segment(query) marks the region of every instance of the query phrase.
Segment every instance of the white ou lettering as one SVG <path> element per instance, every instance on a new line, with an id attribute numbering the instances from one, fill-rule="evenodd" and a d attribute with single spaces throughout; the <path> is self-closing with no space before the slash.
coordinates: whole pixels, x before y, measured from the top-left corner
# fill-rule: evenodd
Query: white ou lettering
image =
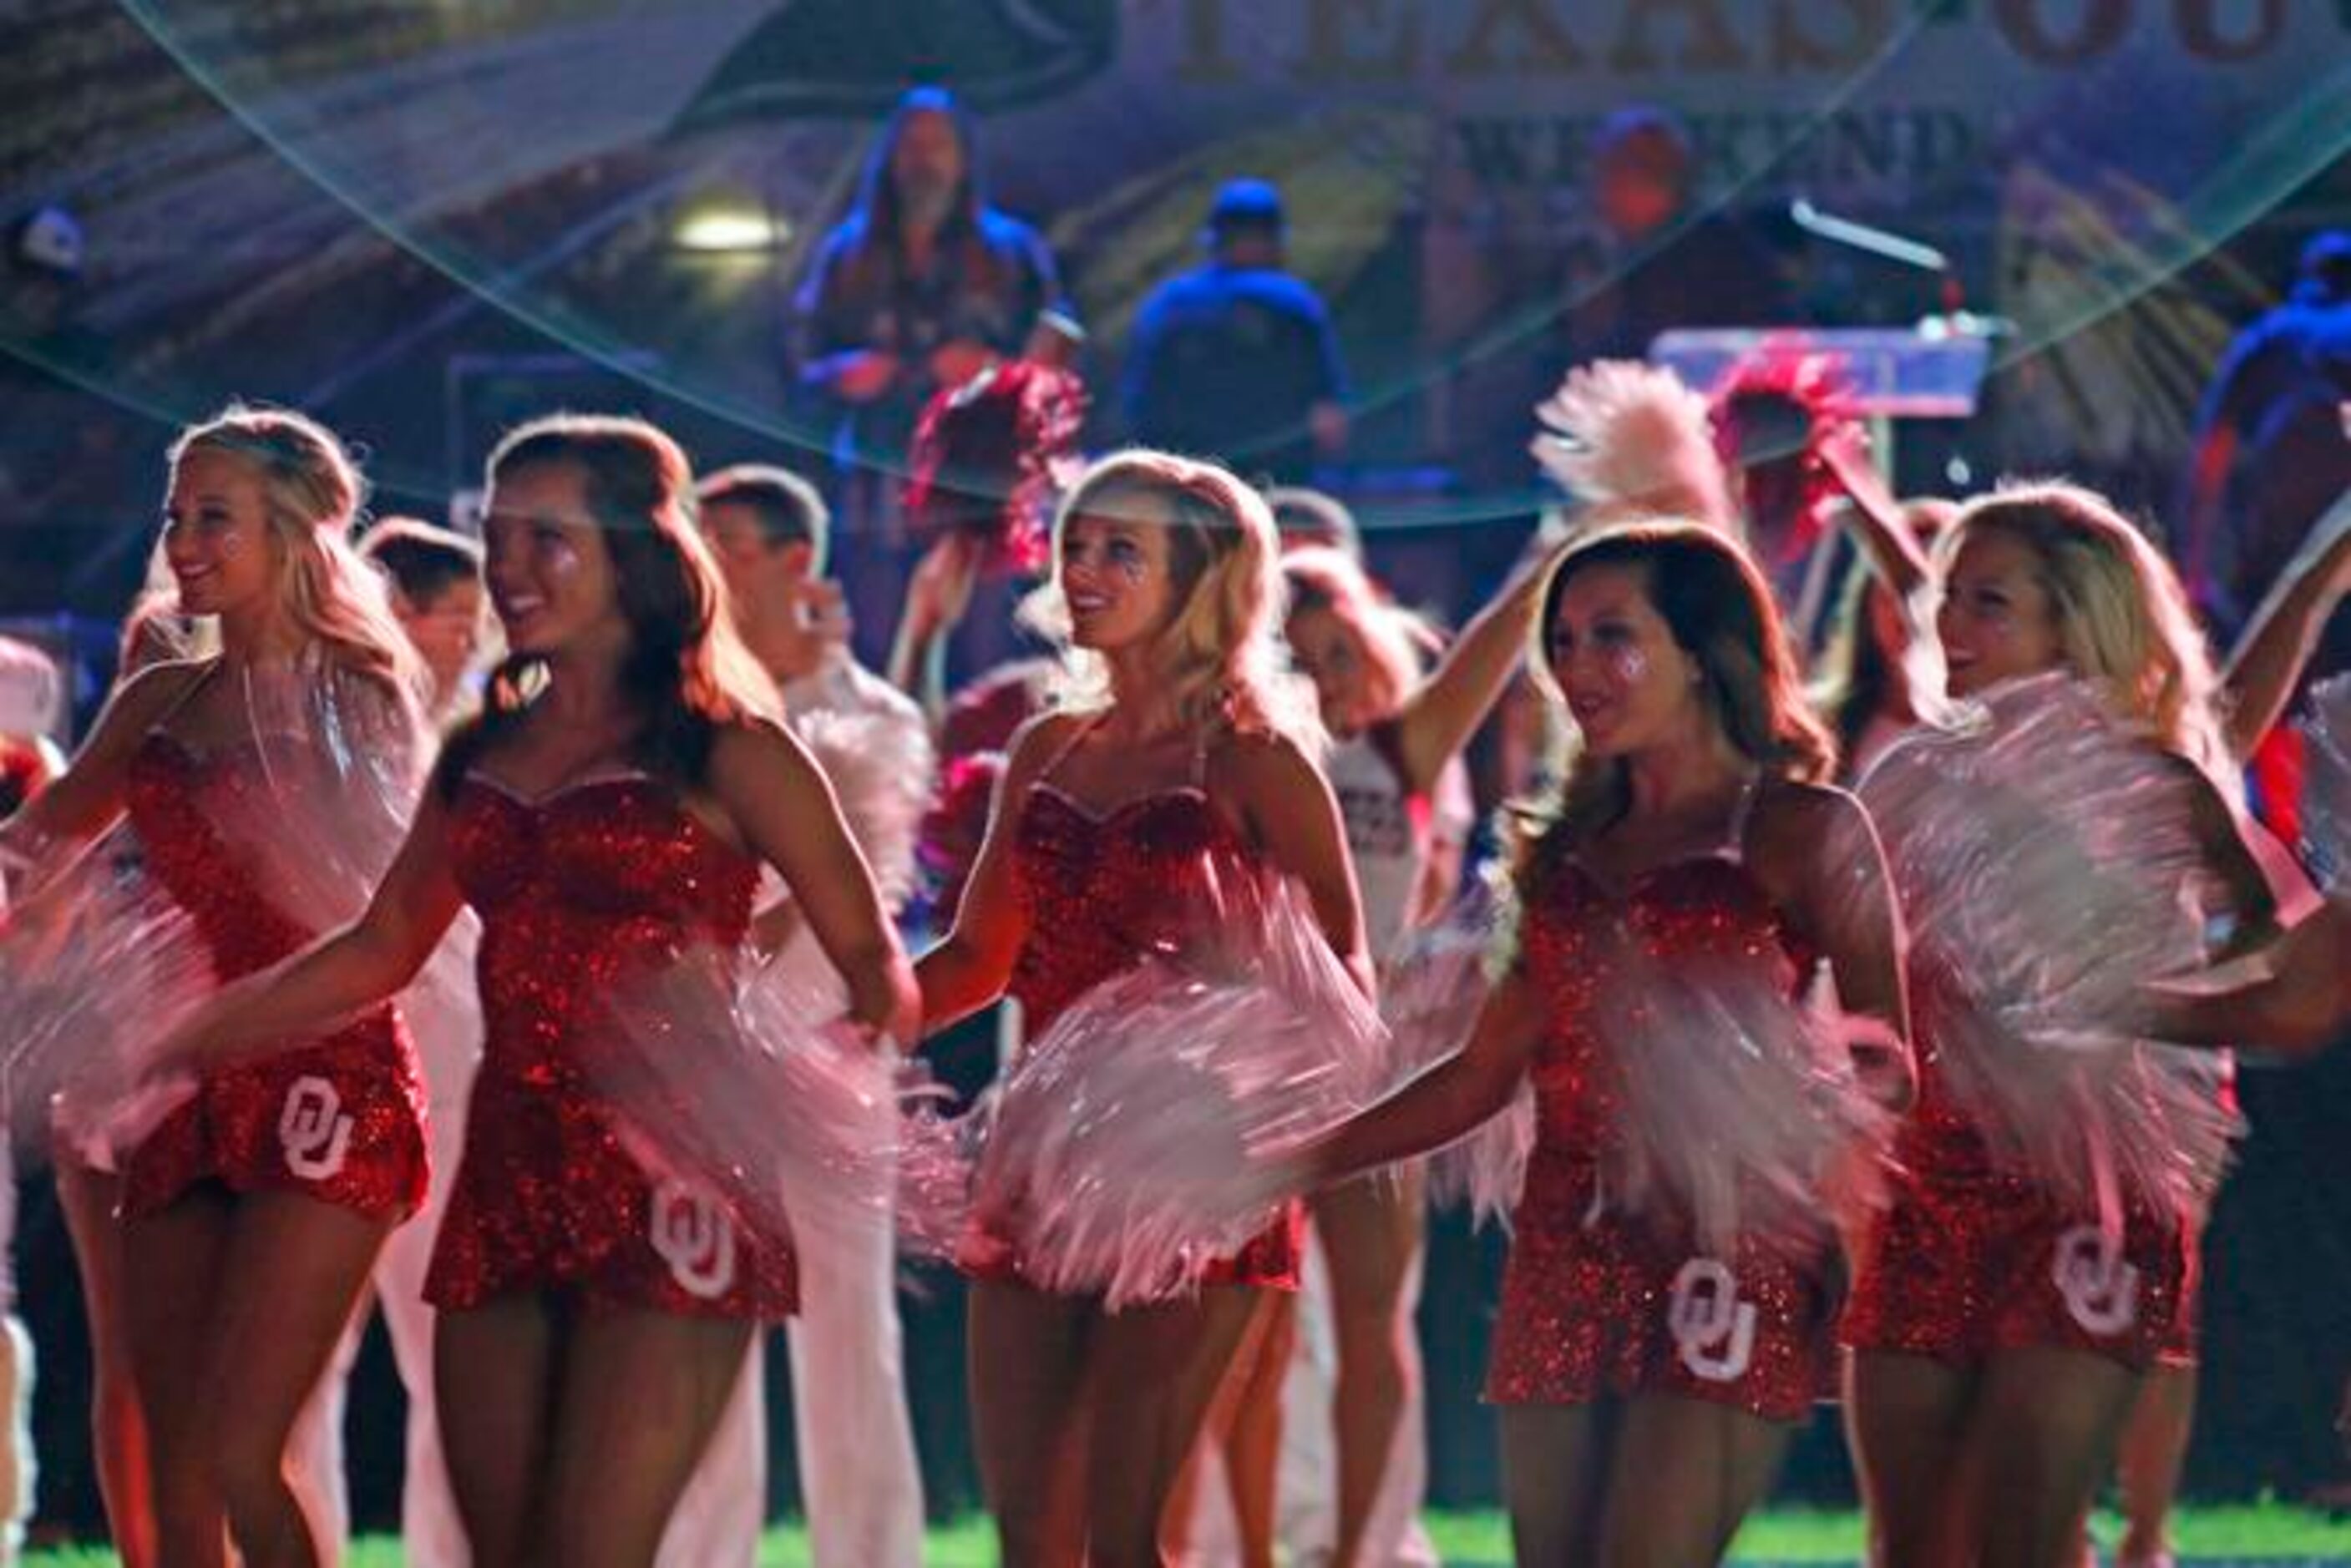
<path id="1" fill-rule="evenodd" d="M 1706 1381 L 1727 1383 L 1738 1380 L 1751 1366 L 1757 1325 L 1757 1308 L 1738 1297 L 1736 1277 L 1729 1268 L 1715 1259 L 1698 1257 L 1685 1262 L 1674 1280 L 1668 1311 L 1668 1325 L 1681 1362 L 1694 1375 Z"/>
<path id="2" fill-rule="evenodd" d="M 656 1187 L 651 1198 L 650 1241 L 680 1287 L 699 1299 L 711 1300 L 723 1296 L 733 1285 L 736 1269 L 734 1233 L 726 1213 L 707 1193 L 674 1179 Z"/>
<path id="3" fill-rule="evenodd" d="M 2121 1334 L 2136 1324 L 2139 1272 L 2124 1258 L 2119 1239 L 2095 1226 L 2085 1225 L 2067 1230 L 2057 1241 L 2053 1251 L 2052 1277 L 2074 1321 L 2090 1334 L 2105 1336 Z"/>
<path id="4" fill-rule="evenodd" d="M 292 1083 L 281 1109 L 278 1134 L 288 1169 L 298 1178 L 315 1182 L 330 1179 L 343 1168 L 354 1124 L 351 1116 L 341 1112 L 339 1092 L 329 1079 L 311 1074 Z"/>

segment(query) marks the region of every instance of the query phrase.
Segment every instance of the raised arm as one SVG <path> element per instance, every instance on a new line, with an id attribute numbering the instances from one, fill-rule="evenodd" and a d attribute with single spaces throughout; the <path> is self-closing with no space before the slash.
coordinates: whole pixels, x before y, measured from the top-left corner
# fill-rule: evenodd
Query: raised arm
<path id="1" fill-rule="evenodd" d="M 1553 553 L 1546 551 L 1521 560 L 1500 592 L 1474 617 L 1444 655 L 1435 671 L 1408 696 L 1397 718 L 1397 750 L 1408 791 L 1417 794 L 1433 789 L 1447 763 L 1465 747 L 1505 689 L 1527 646 L 1529 630 Z"/>
<path id="2" fill-rule="evenodd" d="M 799 910 L 848 990 L 851 1015 L 861 1023 L 905 1044 L 916 1038 L 920 1021 L 913 974 L 875 881 L 852 836 L 825 776 L 799 742 L 778 725 L 747 722 L 722 730 L 710 755 L 709 786 L 752 849 L 780 873 Z"/>
<path id="3" fill-rule="evenodd" d="M 195 1054 L 314 1033 L 402 990 L 423 967 L 462 908 L 463 897 L 455 878 L 447 839 L 448 810 L 436 789 L 427 791 L 392 865 L 358 919 L 281 962 L 225 986 L 191 1017 L 175 1044 L 180 1051 Z"/>
<path id="4" fill-rule="evenodd" d="M 2313 528 L 2255 614 L 2230 657 L 2223 681 L 2229 696 L 2227 739 L 2231 753 L 2241 761 L 2251 754 L 2283 714 L 2335 607 L 2351 584 L 2351 491 L 2346 491 Z"/>
<path id="5" fill-rule="evenodd" d="M 982 551 L 974 540 L 956 530 L 949 530 L 927 550 L 913 572 L 886 670 L 890 682 L 916 701 L 935 727 L 943 722 L 946 709 L 946 651 L 947 639 L 968 610 L 979 574 Z"/>
<path id="6" fill-rule="evenodd" d="M 1854 531 L 1858 544 L 1881 580 L 1906 604 L 1931 579 L 1931 566 L 1898 502 L 1884 483 L 1869 455 L 1865 441 L 1857 430 L 1833 437 L 1823 444 L 1822 458 L 1851 504 L 1841 510 L 1841 521 Z"/>
<path id="7" fill-rule="evenodd" d="M 1002 994 L 1028 935 L 1028 915 L 1014 877 L 1013 845 L 1021 803 L 1047 760 L 1063 742 L 1074 720 L 1066 715 L 1048 715 L 1030 722 L 1013 740 L 1008 763 L 998 782 L 982 844 L 957 904 L 954 926 L 947 935 L 923 955 L 916 966 L 926 1030 L 935 1032 L 984 1008 Z"/>

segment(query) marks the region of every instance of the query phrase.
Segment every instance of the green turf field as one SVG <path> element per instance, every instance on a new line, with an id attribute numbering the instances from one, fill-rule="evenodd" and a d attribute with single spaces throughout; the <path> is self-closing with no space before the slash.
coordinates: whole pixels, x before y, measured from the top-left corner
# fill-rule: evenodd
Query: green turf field
<path id="1" fill-rule="evenodd" d="M 2189 1563 L 2351 1563 L 2351 1519 L 2279 1504 L 2189 1509 L 2182 1513 L 2176 1529 L 2184 1567 Z M 1858 1558 L 1859 1520 L 1852 1513 L 1781 1510 L 1761 1516 L 1742 1535 L 1739 1556 L 1749 1563 L 1849 1564 Z M 1502 1565 L 1509 1562 L 1505 1527 L 1498 1513 L 1430 1514 L 1430 1532 L 1447 1563 Z M 934 1531 L 926 1558 L 927 1568 L 988 1568 L 994 1562 L 991 1538 L 983 1520 Z M 788 1525 L 770 1532 L 760 1562 L 770 1568 L 799 1568 L 809 1562 L 804 1533 Z M 31 1552 L 25 1560 L 29 1568 L 113 1568 L 111 1552 L 89 1548 Z M 350 1556 L 348 1568 L 398 1568 L 402 1561 L 398 1544 L 379 1539 L 361 1542 Z M 2112 1540 L 2112 1521 L 2100 1521 L 2100 1540 Z"/>

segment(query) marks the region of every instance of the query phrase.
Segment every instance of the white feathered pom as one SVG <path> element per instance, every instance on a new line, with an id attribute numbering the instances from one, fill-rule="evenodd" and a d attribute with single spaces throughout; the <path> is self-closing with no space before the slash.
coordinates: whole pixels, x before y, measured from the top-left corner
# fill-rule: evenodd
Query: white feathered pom
<path id="1" fill-rule="evenodd" d="M 2187 765 L 2118 725 L 2091 687 L 2056 674 L 2009 683 L 1986 695 L 1980 716 L 1963 730 L 1917 732 L 1896 743 L 1862 781 L 1860 794 L 1881 830 L 1913 941 L 1913 1000 L 1919 1036 L 2000 1162 L 2111 1219 L 2129 1195 L 2182 1206 L 2210 1191 L 2236 1127 L 2210 1090 L 2209 1059 L 2131 1037 L 2140 985 L 2200 965 L 2205 931 L 2194 898 L 2204 873 L 2192 774 Z"/>
<path id="2" fill-rule="evenodd" d="M 1601 993 L 1602 1023 L 1623 1091 L 1609 1165 L 1611 1203 L 1690 1227 L 1702 1251 L 1729 1257 L 1746 1243 L 1797 1259 L 1816 1254 L 1837 1227 L 1882 1206 L 1894 1117 L 1865 1095 L 1854 1068 L 1856 1022 L 1809 1008 L 1792 996 L 1781 966 L 1698 954 L 1668 959 L 1626 950 L 1611 955 L 1610 980 Z"/>
<path id="3" fill-rule="evenodd" d="M 195 1089 L 193 1072 L 164 1070 L 154 1050 L 217 986 L 207 949 L 191 919 L 141 872 L 130 836 L 123 832 L 97 844 L 11 913 L 0 934 L 0 1061 L 13 1135 L 19 1151 L 40 1151 L 53 1134 L 97 1168 L 110 1169 Z"/>
<path id="4" fill-rule="evenodd" d="M 793 729 L 828 776 L 849 828 L 872 871 L 887 906 L 902 907 L 914 890 L 920 824 L 930 799 L 935 763 L 934 752 L 920 713 L 909 707 L 904 715 L 885 708 L 820 708 L 794 715 Z"/>
<path id="5" fill-rule="evenodd" d="M 1596 508 L 1683 517 L 1729 530 L 1736 525 L 1729 488 L 1711 435 L 1707 399 L 1669 371 L 1635 361 L 1603 360 L 1571 370 L 1553 395 L 1535 410 L 1543 428 L 1531 446 L 1534 454 L 1559 484 Z"/>
<path id="6" fill-rule="evenodd" d="M 1496 956 L 1515 908 L 1507 876 L 1491 865 L 1440 919 L 1411 934 L 1383 976 L 1380 1006 L 1393 1043 L 1389 1063 L 1383 1074 L 1384 1090 L 1397 1086 L 1466 1047 L 1491 992 Z M 1467 1205 L 1480 1223 L 1490 1218 L 1507 1224 L 1520 1199 L 1536 1128 L 1531 1088 L 1523 1084 L 1507 1109 L 1427 1157 L 1428 1195 L 1437 1205 Z"/>
<path id="7" fill-rule="evenodd" d="M 1181 950 L 1162 951 L 1089 992 L 1052 1022 L 1008 1074 L 997 1098 L 976 1182 L 975 1218 L 980 1230 L 1008 1243 L 1026 1278 L 1050 1291 L 1104 1294 L 1112 1307 L 1188 1293 L 1204 1264 L 1238 1251 L 1270 1223 L 1299 1186 L 1284 1155 L 1365 1102 L 1386 1049 L 1377 1015 L 1332 954 L 1301 893 L 1290 885 L 1247 889 L 1244 871 L 1228 880 L 1223 920 L 1186 924 L 1199 939 Z"/>
<path id="8" fill-rule="evenodd" d="M 898 1136 L 893 1052 L 871 1047 L 840 1025 L 830 970 L 784 958 L 764 964 L 752 952 L 705 948 L 635 981 L 614 1003 L 619 1048 L 598 1053 L 592 1066 L 597 1089 L 614 1108 L 623 1143 L 650 1175 L 716 1189 L 753 1231 L 777 1236 L 849 1235 L 890 1223 Z"/>

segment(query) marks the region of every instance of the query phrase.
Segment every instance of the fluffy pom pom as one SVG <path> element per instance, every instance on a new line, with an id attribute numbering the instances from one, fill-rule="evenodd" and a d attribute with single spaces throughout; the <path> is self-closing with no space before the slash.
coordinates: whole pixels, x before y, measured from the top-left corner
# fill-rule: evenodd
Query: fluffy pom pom
<path id="1" fill-rule="evenodd" d="M 776 1236 L 845 1235 L 890 1224 L 899 1130 L 893 1049 L 871 1047 L 838 1022 L 837 982 L 812 945 L 794 943 L 770 962 L 749 951 L 701 948 L 627 985 L 615 1001 L 616 1049 L 599 1053 L 590 1069 L 632 1155 L 655 1179 L 681 1181 L 719 1194 L 752 1231 Z"/>
<path id="2" fill-rule="evenodd" d="M 1613 957 L 1600 1027 L 1608 1038 L 1623 1096 L 1608 1173 L 1612 1203 L 1689 1226 L 1702 1251 L 1729 1257 L 1746 1243 L 1794 1258 L 1816 1254 L 1838 1226 L 1882 1205 L 1893 1116 L 1866 1096 L 1853 1067 L 1854 1023 L 1808 1008 L 1792 997 L 1779 966 L 1686 955 L 1671 961 L 1630 949 Z"/>
<path id="3" fill-rule="evenodd" d="M 1155 953 L 1079 999 L 1032 1043 L 1000 1086 L 976 1179 L 975 1228 L 1011 1248 L 1029 1280 L 1053 1292 L 1103 1294 L 1112 1307 L 1188 1293 L 1205 1263 L 1237 1251 L 1268 1226 L 1296 1185 L 1284 1153 L 1365 1101 L 1386 1050 L 1377 1015 L 1333 956 L 1301 893 L 1288 884 L 1263 886 L 1248 868 L 1226 867 L 1219 876 L 1221 910 L 1182 926 L 1197 939 Z"/>
<path id="4" fill-rule="evenodd" d="M 1769 340 L 1725 374 L 1709 397 L 1715 450 L 1726 472 L 1742 473 L 1750 528 L 1771 527 L 1774 535 L 1765 542 L 1776 564 L 1800 559 L 1811 549 L 1825 524 L 1826 509 L 1840 491 L 1822 453 L 1827 441 L 1853 424 L 1857 416 L 1834 358 Z"/>
<path id="5" fill-rule="evenodd" d="M 2201 962 L 2204 929 L 2194 900 L 2203 874 L 2192 777 L 2186 765 L 2116 723 L 2094 690 L 2062 674 L 2011 682 L 1991 692 L 1966 728 L 1915 733 L 1896 744 L 1862 781 L 1861 793 L 1883 835 L 1913 940 L 1913 1003 L 1920 1035 L 1997 1159 L 2073 1201 L 2113 1217 L 2126 1191 L 2178 1206 L 2210 1191 L 2236 1127 L 2210 1089 L 2209 1062 L 2131 1037 L 2139 984 Z"/>
<path id="6" fill-rule="evenodd" d="M 965 885 L 977 862 L 988 823 L 994 793 L 1006 763 L 1002 752 L 987 751 L 960 756 L 949 763 L 942 776 L 938 792 L 920 825 L 919 859 L 930 901 L 931 924 L 941 930 L 952 926 Z"/>
<path id="7" fill-rule="evenodd" d="M 1542 428 L 1532 444 L 1533 453 L 1560 485 L 1595 508 L 1629 514 L 1681 516 L 1727 529 L 1735 527 L 1735 512 L 1708 423 L 1708 401 L 1669 371 L 1635 361 L 1608 360 L 1570 371 L 1554 394 L 1535 410 Z"/>
<path id="8" fill-rule="evenodd" d="M 159 1072 L 152 1049 L 216 987 L 209 954 L 192 921 L 140 868 L 135 842 L 120 831 L 89 848 L 7 915 L 0 938 L 0 1043 L 12 1137 L 19 1152 L 40 1150 L 53 1133 L 92 1166 L 110 1169 L 194 1089 L 191 1073 Z"/>
<path id="9" fill-rule="evenodd" d="M 991 369 L 963 385 L 937 392 L 923 411 L 909 449 L 912 472 L 905 504 L 918 532 L 931 537 L 953 528 L 981 539 L 988 564 L 1000 570 L 1026 573 L 1045 561 L 1047 524 L 1055 498 L 1071 473 L 1088 403 L 1082 382 L 1072 371 L 1024 359 Z"/>
<path id="10" fill-rule="evenodd" d="M 864 856 L 889 908 L 901 908 L 915 889 L 918 840 L 934 771 L 934 753 L 922 714 L 913 705 L 875 705 L 815 708 L 794 717 L 794 730 L 826 773 L 852 834 Z"/>
<path id="11" fill-rule="evenodd" d="M 1491 866 L 1442 919 L 1409 935 L 1383 976 L 1380 1007 L 1392 1041 L 1388 1063 L 1381 1075 L 1383 1090 L 1395 1087 L 1466 1046 L 1491 992 L 1495 956 L 1510 909 L 1508 879 Z M 1491 1219 L 1507 1224 L 1520 1197 L 1536 1130 L 1531 1086 L 1522 1085 L 1508 1109 L 1428 1157 L 1426 1168 L 1431 1201 L 1468 1206 L 1480 1222 Z"/>
<path id="12" fill-rule="evenodd" d="M 426 741 L 419 711 L 375 681 L 334 669 L 312 656 L 287 667 L 242 672 L 252 767 L 232 770 L 235 780 L 207 791 L 201 804 L 216 834 L 237 854 L 257 867 L 274 906 L 307 930 L 321 934 L 350 921 L 364 907 L 403 841 L 424 783 Z"/>

